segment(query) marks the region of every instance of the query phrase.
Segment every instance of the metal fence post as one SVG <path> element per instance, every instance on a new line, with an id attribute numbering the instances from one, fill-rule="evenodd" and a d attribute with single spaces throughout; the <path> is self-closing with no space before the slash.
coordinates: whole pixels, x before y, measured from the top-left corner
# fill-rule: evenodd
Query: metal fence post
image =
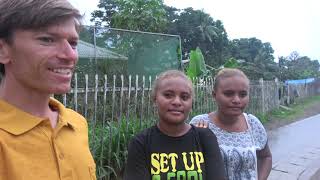
<path id="1" fill-rule="evenodd" d="M 261 89 L 261 101 L 262 113 L 264 114 L 266 112 L 265 107 L 265 98 L 264 85 L 264 81 L 262 77 L 261 79 L 260 77 L 259 82 Z"/>
<path id="2" fill-rule="evenodd" d="M 275 90 L 276 94 L 276 97 L 275 95 L 276 99 L 276 105 L 278 109 L 280 106 L 280 97 L 279 92 L 280 94 L 279 89 L 279 83 L 278 78 L 275 78 L 276 92 Z"/>

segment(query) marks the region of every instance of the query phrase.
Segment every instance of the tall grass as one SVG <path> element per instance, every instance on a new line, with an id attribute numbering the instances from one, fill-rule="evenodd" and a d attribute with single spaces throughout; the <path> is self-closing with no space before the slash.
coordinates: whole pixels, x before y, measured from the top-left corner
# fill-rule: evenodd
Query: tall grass
<path id="1" fill-rule="evenodd" d="M 122 179 L 124 168 L 128 153 L 127 148 L 129 142 L 132 137 L 144 129 L 152 126 L 156 121 L 152 119 L 146 120 L 138 120 L 134 118 L 129 120 L 123 119 L 118 122 L 116 121 L 103 123 L 103 122 L 95 124 L 94 122 L 89 123 L 89 137 L 90 147 L 94 157 L 97 167 L 97 178 L 109 180 L 110 179 Z"/>

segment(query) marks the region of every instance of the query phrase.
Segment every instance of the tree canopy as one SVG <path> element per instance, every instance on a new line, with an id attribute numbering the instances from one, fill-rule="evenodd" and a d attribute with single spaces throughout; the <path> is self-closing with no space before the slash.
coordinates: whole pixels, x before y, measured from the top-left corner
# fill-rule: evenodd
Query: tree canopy
<path id="1" fill-rule="evenodd" d="M 287 57 L 280 57 L 279 60 L 280 76 L 281 80 L 298 79 L 303 79 L 315 77 L 320 77 L 320 65 L 318 60 L 311 60 L 309 57 L 305 56 L 300 56 L 298 52 L 294 51 Z"/>
<path id="2" fill-rule="evenodd" d="M 163 1 L 159 0 L 100 0 L 98 7 L 99 9 L 94 11 L 92 14 L 92 20 L 98 25 L 105 25 L 109 27 L 126 29 L 138 31 L 158 32 L 162 32 L 166 28 L 167 22 L 166 11 L 164 7 Z"/>
<path id="3" fill-rule="evenodd" d="M 257 79 L 261 78 L 268 79 L 280 78 L 281 80 L 302 78 L 319 76 L 319 60 L 312 60 L 306 56 L 301 57 L 297 52 L 293 52 L 287 57 L 278 57 L 279 63 L 275 62 L 273 46 L 268 42 L 263 42 L 255 37 L 234 39 L 230 40 L 221 20 L 216 20 L 202 10 L 196 10 L 192 8 L 179 9 L 165 5 L 162 0 L 100 0 L 97 10 L 92 13 L 92 20 L 97 25 L 102 26 L 140 31 L 154 32 L 178 35 L 181 37 L 182 51 L 182 55 L 183 59 L 189 59 L 191 51 L 199 47 L 201 50 L 206 64 L 217 69 L 226 63 L 230 58 L 234 59 L 239 63 L 239 67 L 248 75 L 250 79 Z"/>

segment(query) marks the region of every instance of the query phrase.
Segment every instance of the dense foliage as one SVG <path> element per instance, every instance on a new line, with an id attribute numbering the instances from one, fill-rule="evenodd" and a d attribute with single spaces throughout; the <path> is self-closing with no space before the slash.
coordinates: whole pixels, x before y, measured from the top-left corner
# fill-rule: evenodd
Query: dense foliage
<path id="1" fill-rule="evenodd" d="M 318 60 L 311 60 L 309 57 L 305 56 L 300 56 L 297 52 L 293 52 L 287 57 L 279 57 L 279 69 L 280 73 L 279 76 L 281 80 L 296 79 L 304 79 L 314 77 L 320 77 L 320 65 Z"/>
<path id="2" fill-rule="evenodd" d="M 182 59 L 190 59 L 190 52 L 198 47 L 201 49 L 206 64 L 216 69 L 222 66 L 231 58 L 236 59 L 241 69 L 248 75 L 250 79 L 256 79 L 263 78 L 267 80 L 273 79 L 277 77 L 281 80 L 306 78 L 311 77 L 319 77 L 319 60 L 312 60 L 306 56 L 300 57 L 298 53 L 294 52 L 287 57 L 282 56 L 278 58 L 279 63 L 275 62 L 273 46 L 268 42 L 264 42 L 254 37 L 251 38 L 229 39 L 225 28 L 221 20 L 216 20 L 208 14 L 201 10 L 195 10 L 191 7 L 183 9 L 179 9 L 166 6 L 162 0 L 100 0 L 97 10 L 92 13 L 92 20 L 98 25 L 115 28 L 120 28 L 138 31 L 144 31 L 173 34 L 181 36 L 182 52 Z"/>

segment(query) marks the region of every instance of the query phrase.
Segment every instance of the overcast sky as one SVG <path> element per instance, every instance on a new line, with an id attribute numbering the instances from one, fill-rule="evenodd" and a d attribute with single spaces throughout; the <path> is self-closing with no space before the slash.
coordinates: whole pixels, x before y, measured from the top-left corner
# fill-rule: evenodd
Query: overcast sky
<path id="1" fill-rule="evenodd" d="M 307 56 L 311 58 L 320 60 L 320 1 L 316 0 L 229 0 L 164 0 L 165 4 L 179 8 L 193 7 L 195 9 L 202 9 L 213 17 L 214 20 L 220 20 L 222 21 L 230 39 L 255 37 L 265 42 L 270 42 L 275 51 L 274 55 L 277 60 L 277 56 L 288 56 L 292 51 L 296 51 L 302 56 Z M 97 8 L 98 0 L 70 0 L 71 3 L 86 15 L 85 23 L 90 25 L 90 13 Z"/>

